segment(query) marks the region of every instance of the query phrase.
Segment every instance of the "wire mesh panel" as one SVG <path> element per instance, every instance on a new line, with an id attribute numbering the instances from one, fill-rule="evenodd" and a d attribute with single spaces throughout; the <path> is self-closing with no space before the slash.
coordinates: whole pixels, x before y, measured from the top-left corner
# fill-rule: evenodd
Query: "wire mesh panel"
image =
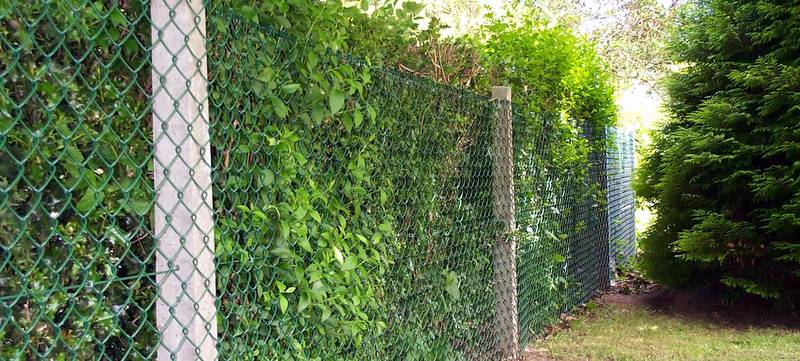
<path id="1" fill-rule="evenodd" d="M 112 3 L 69 0 L 53 2 L 35 1 L 3 2 L 0 9 L 0 190 L 0 360 L 29 359 L 152 359 L 159 339 L 154 311 L 157 290 L 154 257 L 155 247 L 151 217 L 153 201 L 151 108 L 150 37 L 149 4 L 138 1 Z"/>
<path id="2" fill-rule="evenodd" d="M 610 254 L 612 270 L 617 266 L 628 265 L 632 260 L 636 253 L 635 212 L 635 197 L 632 187 L 632 175 L 635 165 L 635 138 L 633 132 L 616 128 L 608 128 L 611 143 L 607 154 L 608 182 L 608 218 Z"/>
<path id="3" fill-rule="evenodd" d="M 517 347 L 555 317 L 608 284 L 608 260 L 622 251 L 607 244 L 618 233 L 604 206 L 607 168 L 603 134 L 586 129 L 579 154 L 563 151 L 570 136 L 557 118 L 512 111 L 511 104 L 379 67 L 230 14 L 224 3 L 172 0 L 101 2 L 69 0 L 54 2 L 13 2 L 0 5 L 0 211 L 0 360 L 86 360 L 265 360 L 498 360 L 514 358 Z M 609 174 L 609 204 L 631 196 L 625 172 Z M 614 205 L 610 217 L 624 217 Z"/>
<path id="4" fill-rule="evenodd" d="M 518 273 L 520 340 L 525 343 L 557 318 L 559 314 L 586 300 L 608 283 L 608 247 L 605 224 L 605 204 L 602 200 L 605 193 L 604 138 L 602 132 L 594 133 L 584 126 L 582 153 L 565 152 L 564 143 L 570 136 L 561 125 L 564 121 L 556 116 L 543 116 L 520 111 L 515 113 L 514 126 L 515 175 L 518 231 L 518 248 L 517 253 Z"/>
<path id="5" fill-rule="evenodd" d="M 585 302 L 598 291 L 608 286 L 610 281 L 607 273 L 609 256 L 606 199 L 607 184 L 605 162 L 606 140 L 604 130 L 597 131 L 584 124 L 582 137 L 587 143 L 588 152 L 585 163 L 578 169 L 585 170 L 578 184 L 573 199 L 570 203 L 570 213 L 574 216 L 566 223 L 570 230 L 568 255 L 566 261 L 567 277 L 567 301 L 561 310 L 567 312 L 575 305 Z"/>
<path id="6" fill-rule="evenodd" d="M 228 17 L 211 28 L 211 107 L 217 235 L 220 359 L 257 359 L 492 360 L 501 358 L 495 345 L 500 331 L 495 326 L 492 250 L 501 228 L 492 210 L 492 133 L 497 107 L 484 97 L 387 70 L 371 68 L 360 60 L 332 53 L 321 58 L 306 51 L 309 45 L 272 30 Z M 262 74 L 251 74 L 240 69 L 259 68 L 257 59 L 268 59 Z M 356 85 L 343 82 L 340 73 L 360 80 Z"/>

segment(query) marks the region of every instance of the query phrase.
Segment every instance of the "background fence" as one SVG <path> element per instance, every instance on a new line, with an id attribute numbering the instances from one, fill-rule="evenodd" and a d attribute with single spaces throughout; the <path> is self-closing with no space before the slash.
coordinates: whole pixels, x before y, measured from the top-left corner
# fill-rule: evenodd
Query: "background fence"
<path id="1" fill-rule="evenodd" d="M 632 186 L 632 177 L 635 166 L 635 136 L 632 131 L 613 128 L 609 128 L 608 133 L 612 145 L 607 151 L 608 205 L 610 258 L 611 270 L 619 266 L 629 266 L 636 252 L 635 209 L 635 196 Z"/>
<path id="2" fill-rule="evenodd" d="M 608 285 L 615 260 L 630 257 L 635 250 L 630 175 L 633 157 L 632 137 L 576 124 L 586 151 L 567 155 L 562 145 L 575 140 L 558 129 L 558 115 L 534 114 L 510 103 L 510 93 L 501 88 L 490 98 L 381 68 L 338 53 L 320 57 L 307 49 L 323 45 L 304 43 L 210 7 L 204 11 L 202 1 L 100 3 L 64 2 L 15 2 L 0 11 L 0 119 L 0 359 L 159 360 L 325 359 L 486 360 L 510 359 L 549 322 Z M 256 74 L 241 69 L 265 69 Z"/>

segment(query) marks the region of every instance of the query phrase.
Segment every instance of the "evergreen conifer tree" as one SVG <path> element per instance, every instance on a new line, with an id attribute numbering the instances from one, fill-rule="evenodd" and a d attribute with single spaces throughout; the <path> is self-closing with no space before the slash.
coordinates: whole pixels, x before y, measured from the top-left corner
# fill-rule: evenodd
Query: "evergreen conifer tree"
<path id="1" fill-rule="evenodd" d="M 638 193 L 655 208 L 658 217 L 642 241 L 644 272 L 661 281 L 674 284 L 709 280 L 770 299 L 796 300 L 800 292 L 800 1 L 697 0 L 685 5 L 675 27 L 670 47 L 674 62 L 681 67 L 667 80 L 671 118 L 656 135 L 651 153 L 642 166 L 637 182 Z"/>

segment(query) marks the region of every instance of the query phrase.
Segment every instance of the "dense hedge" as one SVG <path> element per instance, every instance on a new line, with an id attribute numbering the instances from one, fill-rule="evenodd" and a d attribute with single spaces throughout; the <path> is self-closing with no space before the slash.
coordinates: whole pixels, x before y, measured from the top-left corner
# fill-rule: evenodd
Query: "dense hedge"
<path id="1" fill-rule="evenodd" d="M 651 277 L 673 284 L 713 281 L 724 284 L 735 290 L 786 301 L 797 296 L 800 289 L 800 166 L 800 16 L 800 1 L 728 1 L 692 1 L 684 7 L 675 28 L 671 48 L 674 61 L 684 66 L 668 80 L 670 120 L 656 133 L 654 144 L 642 167 L 637 186 L 639 194 L 653 205 L 658 217 L 642 241 L 644 268 Z"/>
<path id="2" fill-rule="evenodd" d="M 476 334 L 479 325 L 491 322 L 491 246 L 500 229 L 492 218 L 489 150 L 493 107 L 485 98 L 391 71 L 371 68 L 358 59 L 334 53 L 323 47 L 316 53 L 288 33 L 234 19 L 231 26 L 218 28 L 214 35 L 221 41 L 212 51 L 221 68 L 234 62 L 238 67 L 212 73 L 212 116 L 215 139 L 225 139 L 214 148 L 218 181 L 217 206 L 224 215 L 218 225 L 222 304 L 223 353 L 242 359 L 289 357 L 289 351 L 298 359 L 317 358 L 389 359 L 429 355 L 439 358 L 453 358 L 452 342 L 478 351 L 477 341 L 487 342 L 488 336 Z"/>
<path id="3" fill-rule="evenodd" d="M 488 327 L 492 315 L 491 246 L 500 228 L 491 215 L 490 130 L 494 107 L 485 98 L 408 75 L 415 73 L 486 95 L 491 84 L 512 85 L 522 102 L 523 123 L 540 132 L 545 127 L 532 112 L 549 112 L 554 163 L 577 169 L 588 158 L 589 144 L 581 139 L 576 118 L 597 130 L 613 121 L 610 92 L 602 67 L 587 44 L 564 29 L 533 22 L 500 27 L 500 21 L 480 30 L 492 36 L 453 40 L 440 40 L 437 28 L 419 30 L 415 24 L 418 5 L 384 6 L 370 13 L 332 1 L 214 1 L 208 10 L 210 103 L 218 278 L 220 349 L 230 359 L 291 358 L 356 358 L 457 359 L 461 353 L 480 358 L 497 331 Z M 98 359 L 151 358 L 158 340 L 154 316 L 155 294 L 151 136 L 148 3 L 139 0 L 112 4 L 72 0 L 46 3 L 22 2 L 0 8 L 0 136 L 0 231 L 1 358 Z M 442 59 L 443 48 L 456 55 Z M 550 265 L 559 257 L 548 254 Z"/>

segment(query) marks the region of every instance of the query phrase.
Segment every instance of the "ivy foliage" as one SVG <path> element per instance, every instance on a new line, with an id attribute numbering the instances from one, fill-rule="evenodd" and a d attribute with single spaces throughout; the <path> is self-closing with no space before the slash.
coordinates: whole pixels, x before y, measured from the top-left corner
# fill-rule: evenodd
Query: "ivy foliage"
<path id="1" fill-rule="evenodd" d="M 475 345 L 479 340 L 474 322 L 490 323 L 491 289 L 491 243 L 498 229 L 491 217 L 488 141 L 494 107 L 484 98 L 369 65 L 362 60 L 293 37 L 289 31 L 272 28 L 272 23 L 259 25 L 263 18 L 237 19 L 248 10 L 214 28 L 219 47 L 213 47 L 211 59 L 220 62 L 212 74 L 212 138 L 220 140 L 214 147 L 218 209 L 224 214 L 218 223 L 221 303 L 222 353 L 250 360 L 262 357 L 389 359 L 418 352 L 440 355 L 451 352 L 451 338 Z M 441 328 L 434 333 L 426 329 L 432 322 Z M 477 173 L 472 183 L 466 184 L 470 172 Z"/>
<path id="2" fill-rule="evenodd" d="M 644 251 L 643 264 L 647 273 L 656 279 L 674 284 L 709 281 L 723 284 L 736 291 L 784 301 L 796 300 L 800 283 L 800 260 L 798 256 L 800 229 L 800 130 L 800 45 L 800 1 L 692 1 L 684 7 L 676 24 L 670 47 L 674 61 L 685 66 L 668 79 L 669 107 L 673 117 L 655 135 L 655 140 L 638 177 L 637 191 L 656 209 L 657 218 L 642 242 Z"/>
<path id="3" fill-rule="evenodd" d="M 521 100 L 519 163 L 537 153 L 534 135 L 551 128 L 547 162 L 526 170 L 557 169 L 593 194 L 581 170 L 591 153 L 580 128 L 600 129 L 614 121 L 605 75 L 589 45 L 562 28 L 551 29 L 534 22 L 502 27 L 499 21 L 482 30 L 497 37 L 441 40 L 436 26 L 418 29 L 419 5 L 393 2 L 367 12 L 365 6 L 349 7 L 338 1 L 282 0 L 265 2 L 232 0 L 207 3 L 207 20 L 218 308 L 219 351 L 227 359 L 432 359 L 489 358 L 498 335 L 493 328 L 492 247 L 502 228 L 493 216 L 491 201 L 491 137 L 496 106 L 483 97 L 492 85 L 512 85 Z M 157 286 L 155 270 L 156 244 L 152 229 L 153 203 L 150 60 L 151 31 L 145 1 L 101 2 L 73 1 L 0 3 L 0 188 L 0 313 L 1 359 L 150 359 L 159 344 L 155 315 Z M 568 256 L 547 251 L 547 275 L 557 274 Z M 536 198 L 532 180 L 522 200 Z M 468 88 L 458 90 L 414 75 Z M 551 113 L 547 126 L 534 112 Z M 548 278 L 547 288 L 563 280 Z M 562 231 L 552 239 L 563 243 Z"/>

